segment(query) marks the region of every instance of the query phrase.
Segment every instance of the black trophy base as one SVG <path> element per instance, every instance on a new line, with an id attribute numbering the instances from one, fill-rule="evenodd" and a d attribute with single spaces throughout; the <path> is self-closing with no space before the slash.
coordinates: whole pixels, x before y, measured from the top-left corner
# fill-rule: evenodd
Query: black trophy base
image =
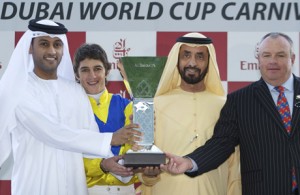
<path id="1" fill-rule="evenodd" d="M 137 168 L 142 167 L 142 168 L 145 167 L 149 166 L 150 167 L 159 167 L 160 164 L 165 164 L 166 160 L 166 156 L 165 153 L 142 153 L 137 152 L 133 153 L 126 153 L 124 156 L 124 166 L 127 167 Z"/>

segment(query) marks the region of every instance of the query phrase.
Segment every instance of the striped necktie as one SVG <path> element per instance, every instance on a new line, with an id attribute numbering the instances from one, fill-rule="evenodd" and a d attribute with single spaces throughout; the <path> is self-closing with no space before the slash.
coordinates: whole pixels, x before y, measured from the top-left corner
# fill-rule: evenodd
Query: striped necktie
<path id="1" fill-rule="evenodd" d="M 285 88 L 283 86 L 280 86 L 273 88 L 280 93 L 279 94 L 277 102 L 277 109 L 280 115 L 286 130 L 290 135 L 291 131 L 291 116 L 289 106 L 287 100 L 285 96 L 284 91 Z M 293 166 L 292 171 L 292 191 L 294 191 L 297 187 L 297 183 L 296 181 L 295 170 Z"/>

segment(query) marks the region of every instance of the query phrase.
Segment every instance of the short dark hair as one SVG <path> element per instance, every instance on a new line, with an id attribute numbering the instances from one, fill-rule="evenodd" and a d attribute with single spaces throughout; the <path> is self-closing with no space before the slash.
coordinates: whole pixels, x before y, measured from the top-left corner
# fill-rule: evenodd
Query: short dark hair
<path id="1" fill-rule="evenodd" d="M 78 71 L 81 60 L 82 61 L 86 59 L 90 59 L 99 60 L 103 63 L 105 70 L 105 72 L 106 76 L 111 68 L 111 63 L 108 62 L 108 60 L 107 55 L 105 51 L 100 45 L 96 44 L 83 43 L 78 49 L 77 49 L 74 55 L 73 64 L 73 68 L 76 75 L 78 76 Z"/>

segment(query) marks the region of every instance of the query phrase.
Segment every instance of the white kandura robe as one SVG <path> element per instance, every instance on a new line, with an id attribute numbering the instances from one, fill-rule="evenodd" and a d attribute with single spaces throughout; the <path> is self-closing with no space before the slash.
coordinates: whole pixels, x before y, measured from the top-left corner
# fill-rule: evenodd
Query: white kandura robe
<path id="1" fill-rule="evenodd" d="M 14 160 L 14 164 L 12 176 L 12 195 L 87 195 L 87 189 L 83 161 L 83 156 L 82 152 L 91 155 L 98 155 L 104 157 L 111 155 L 110 149 L 110 145 L 112 134 L 101 134 L 99 133 L 89 101 L 84 91 L 79 84 L 59 78 L 58 80 L 42 80 L 30 72 L 29 81 L 21 101 L 16 109 L 17 127 L 12 130 L 12 144 Z"/>

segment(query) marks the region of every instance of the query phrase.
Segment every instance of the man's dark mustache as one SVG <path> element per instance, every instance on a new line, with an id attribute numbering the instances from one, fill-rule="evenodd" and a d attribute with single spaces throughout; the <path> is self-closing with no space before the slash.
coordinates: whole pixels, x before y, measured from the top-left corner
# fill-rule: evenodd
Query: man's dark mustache
<path id="1" fill-rule="evenodd" d="M 195 70 L 199 72 L 200 73 L 201 73 L 201 69 L 200 69 L 196 67 L 184 67 L 183 71 L 184 69 L 184 73 L 185 72 L 190 69 L 193 70 Z"/>

